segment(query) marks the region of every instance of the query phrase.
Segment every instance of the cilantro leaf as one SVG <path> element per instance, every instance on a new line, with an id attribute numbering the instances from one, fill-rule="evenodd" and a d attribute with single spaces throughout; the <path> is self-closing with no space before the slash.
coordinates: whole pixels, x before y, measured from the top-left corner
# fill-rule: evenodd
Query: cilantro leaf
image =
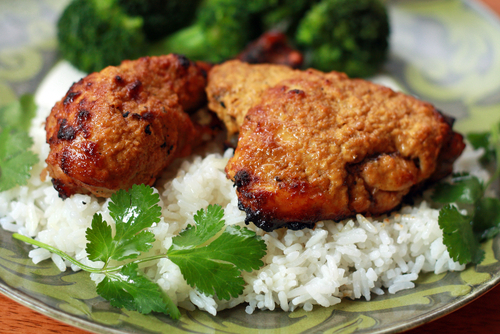
<path id="1" fill-rule="evenodd" d="M 143 314 L 148 314 L 152 312 L 161 312 L 170 316 L 174 319 L 180 319 L 180 312 L 173 302 L 166 294 L 162 292 L 160 287 L 138 271 L 138 265 L 135 263 L 129 263 L 121 268 L 120 272 L 115 274 L 107 274 L 105 278 L 97 286 L 97 293 L 101 296 L 109 301 L 112 306 L 120 308 L 125 308 L 129 310 L 136 310 Z"/>
<path id="2" fill-rule="evenodd" d="M 470 142 L 474 149 L 478 150 L 476 149 L 482 148 L 486 150 L 489 149 L 489 140 L 490 134 L 489 130 L 484 132 L 478 132 L 468 133 L 466 136 L 467 140 Z"/>
<path id="3" fill-rule="evenodd" d="M 475 149 L 483 148 L 484 150 L 483 156 L 480 159 L 481 163 L 486 164 L 496 161 L 498 166 L 499 153 L 500 145 L 498 139 L 500 131 L 500 123 L 493 125 L 490 131 L 470 133 L 466 136 L 468 141 L 473 147 Z"/>
<path id="4" fill-rule="evenodd" d="M 483 156 L 480 159 L 481 163 L 486 164 L 495 161 L 495 151 L 490 145 L 490 136 L 491 136 L 490 132 L 482 132 L 480 133 L 469 133 L 466 137 L 473 147 L 475 149 L 483 148 L 484 150 Z"/>
<path id="5" fill-rule="evenodd" d="M 265 264 L 260 259 L 266 255 L 266 246 L 264 241 L 256 236 L 255 232 L 245 228 L 241 228 L 238 226 L 227 226 L 223 234 L 211 243 L 208 247 L 215 257 L 222 261 L 226 261 L 235 265 L 238 269 L 250 272 L 258 269 Z"/>
<path id="6" fill-rule="evenodd" d="M 204 245 L 206 241 L 210 239 L 218 233 L 224 225 L 223 212 L 220 206 L 209 206 L 205 212 L 199 210 L 194 218 L 196 223 L 195 227 L 191 226 L 173 239 L 172 244 L 167 254 L 170 260 L 178 265 L 188 284 L 208 295 L 217 294 L 218 298 L 228 300 L 232 297 L 236 297 L 243 292 L 245 282 L 240 276 L 242 270 L 249 271 L 260 268 L 264 263 L 260 260 L 265 254 L 266 247 L 264 241 L 257 238 L 254 232 L 244 228 L 229 226 L 211 243 Z"/>
<path id="7" fill-rule="evenodd" d="M 18 185 L 25 185 L 30 177 L 30 173 L 32 166 L 38 162 L 38 156 L 28 149 L 33 145 L 33 141 L 28 134 L 22 131 L 12 130 L 5 128 L 0 133 L 0 192 L 10 189 Z"/>
<path id="8" fill-rule="evenodd" d="M 204 248 L 190 249 L 169 252 L 169 259 L 177 265 L 178 265 L 186 281 L 190 286 L 195 287 L 200 291 L 207 295 L 212 295 L 217 294 L 218 298 L 229 300 L 231 296 L 236 297 L 243 292 L 245 282 L 241 276 L 240 270 L 230 263 L 219 262 L 216 256 L 214 256 L 210 249 Z"/>
<path id="9" fill-rule="evenodd" d="M 88 258 L 92 261 L 101 261 L 106 262 L 111 257 L 112 247 L 112 230 L 110 226 L 103 220 L 101 214 L 95 214 L 92 220 L 91 227 L 86 230 L 86 237 L 89 242 L 86 247 L 86 251 L 88 255 Z"/>
<path id="10" fill-rule="evenodd" d="M 455 206 L 447 205 L 440 210 L 438 219 L 439 225 L 443 232 L 443 242 L 447 247 L 449 253 L 453 260 L 457 261 L 461 264 L 466 264 L 470 262 L 479 263 L 484 259 L 484 252 L 480 247 L 480 245 L 475 236 L 473 230 L 471 223 L 471 217 L 462 215 Z"/>
<path id="11" fill-rule="evenodd" d="M 499 232 L 500 226 L 500 200 L 497 198 L 483 198 L 478 201 L 473 219 L 473 224 L 474 232 L 478 235 L 480 239 L 488 239 L 493 237 Z"/>
<path id="12" fill-rule="evenodd" d="M 89 242 L 86 249 L 90 259 L 98 259 L 107 263 L 111 258 L 119 261 L 135 258 L 142 253 L 150 249 L 155 239 L 153 233 L 143 230 L 152 226 L 153 223 L 159 222 L 161 213 L 161 209 L 158 204 L 159 200 L 159 196 L 153 192 L 151 187 L 144 185 L 134 185 L 128 192 L 124 190 L 120 190 L 111 196 L 111 200 L 108 206 L 110 213 L 116 224 L 116 235 L 110 240 L 110 230 L 101 225 L 108 224 L 100 218 L 94 217 L 92 227 L 86 231 Z"/>
<path id="13" fill-rule="evenodd" d="M 127 259 L 132 259 L 136 258 L 143 252 L 147 251 L 151 248 L 154 241 L 155 241 L 155 237 L 153 233 L 148 231 L 143 231 L 130 238 L 117 240 L 114 240 L 115 248 L 111 258 L 121 261 Z"/>
<path id="14" fill-rule="evenodd" d="M 138 268 L 139 263 L 167 257 L 177 264 L 188 284 L 208 295 L 217 294 L 218 298 L 228 300 L 243 293 L 245 282 L 241 275 L 242 270 L 249 271 L 260 268 L 263 264 L 261 259 L 266 253 L 266 246 L 263 240 L 256 236 L 255 232 L 236 226 L 225 226 L 223 218 L 224 213 L 220 205 L 210 205 L 206 211 L 200 209 L 194 217 L 196 225 L 188 228 L 175 237 L 167 254 L 157 254 L 113 267 L 108 266 L 111 259 L 119 261 L 135 258 L 143 252 L 150 249 L 155 239 L 153 234 L 144 230 L 160 220 L 159 196 L 147 185 L 134 186 L 128 191 L 119 191 L 111 197 L 108 207 L 116 225 L 116 234 L 112 237 L 112 229 L 103 218 L 101 214 L 95 214 L 90 227 L 86 232 L 88 242 L 86 248 L 90 260 L 99 260 L 105 263 L 101 269 L 87 266 L 61 251 L 44 243 L 15 233 L 15 238 L 31 243 L 55 253 L 86 271 L 103 274 L 104 278 L 97 286 L 97 293 L 110 302 L 112 306 L 134 310 L 144 314 L 152 312 L 162 312 L 177 320 L 181 314 L 171 299 L 162 291 L 160 286 L 147 278 Z"/>
<path id="15" fill-rule="evenodd" d="M 496 162 L 495 172 L 489 181 L 485 184 L 477 178 L 464 173 L 452 175 L 452 184 L 439 184 L 435 187 L 432 199 L 440 203 L 452 202 L 468 204 L 471 214 L 466 216 L 460 214 L 457 208 L 449 205 L 442 208 L 439 215 L 439 225 L 443 232 L 443 242 L 447 247 L 451 257 L 462 264 L 470 262 L 479 263 L 484 259 L 484 252 L 480 248 L 480 241 L 492 238 L 500 232 L 500 200 L 496 198 L 488 198 L 484 197 L 487 188 L 500 177 L 500 123 L 493 125 L 489 132 L 471 134 L 467 137 L 475 149 L 482 148 L 486 151 L 480 162 Z"/>
<path id="16" fill-rule="evenodd" d="M 441 183 L 436 185 L 432 197 L 433 200 L 440 203 L 450 203 L 454 202 L 459 203 L 473 204 L 484 194 L 484 187 L 482 182 L 477 177 L 466 174 L 454 174 L 452 178 L 452 183 Z"/>
<path id="17" fill-rule="evenodd" d="M 21 130 L 27 132 L 30 127 L 32 118 L 35 116 L 37 107 L 34 101 L 34 98 L 32 94 L 25 94 L 20 97 L 19 100 L 13 102 L 7 105 L 0 107 L 0 124 L 5 127 L 9 127 L 14 129 Z"/>
<path id="18" fill-rule="evenodd" d="M 176 249 L 189 249 L 200 245 L 206 242 L 216 235 L 217 233 L 221 231 L 225 224 L 223 218 L 224 213 L 222 207 L 218 205 L 209 205 L 207 210 L 198 210 L 194 217 L 196 224 L 196 229 L 191 226 L 182 232 L 179 236 L 175 237 L 172 241 Z"/>

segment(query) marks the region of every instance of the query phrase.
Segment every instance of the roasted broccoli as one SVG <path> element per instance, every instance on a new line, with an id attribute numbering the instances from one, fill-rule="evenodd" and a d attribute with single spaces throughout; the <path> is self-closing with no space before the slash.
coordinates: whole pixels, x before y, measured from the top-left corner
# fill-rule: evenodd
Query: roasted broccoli
<path id="1" fill-rule="evenodd" d="M 325 71 L 338 70 L 354 77 L 366 77 L 376 72 L 385 60 L 388 47 L 389 24 L 386 10 L 381 0 L 259 0 L 254 1 L 224 0 L 73 0 L 64 11 L 58 22 L 58 35 L 60 54 L 76 67 L 86 72 L 98 71 L 109 65 L 118 65 L 123 59 L 134 59 L 141 56 L 174 53 L 183 54 L 191 59 L 216 63 L 235 57 L 251 42 L 267 31 L 279 31 L 288 35 L 288 40 L 305 53 L 305 65 Z"/>
<path id="2" fill-rule="evenodd" d="M 142 28 L 143 20 L 139 17 L 132 17 L 128 15 L 117 5 L 115 0 L 73 0 L 65 9 L 57 24 L 59 49 L 62 56 L 80 70 L 87 72 L 98 71 L 109 65 L 117 65 L 124 59 L 131 59 L 139 57 L 144 50 L 145 40 Z"/>
<path id="3" fill-rule="evenodd" d="M 268 0 L 269 6 L 266 8 L 261 6 L 264 10 L 260 13 L 262 25 L 264 30 L 277 30 L 287 34 L 293 36 L 298 24 L 314 3 L 318 2 L 318 0 Z"/>
<path id="4" fill-rule="evenodd" d="M 143 18 L 143 30 L 146 36 L 149 41 L 156 41 L 180 29 L 189 25 L 195 16 L 196 9 L 201 0 L 168 0 L 118 0 L 118 4 L 129 16 L 139 16 Z"/>
<path id="5" fill-rule="evenodd" d="M 251 13 L 247 8 L 245 1 L 235 0 L 206 0 L 197 8 L 196 18 L 193 24 L 169 36 L 164 40 L 157 44 L 153 50 L 153 54 L 170 53 L 179 53 L 184 55 L 193 60 L 202 60 L 210 62 L 219 62 L 225 60 L 234 56 L 243 49 L 246 44 L 255 36 L 250 25 Z"/>
<path id="6" fill-rule="evenodd" d="M 306 50 L 306 65 L 325 71 L 335 70 L 344 72 L 353 77 L 366 77 L 374 74 L 385 61 L 388 48 L 389 25 L 387 13 L 384 5 L 378 0 L 322 0 L 311 8 L 300 22 L 296 34 L 296 40 L 302 48 Z"/>
<path id="7" fill-rule="evenodd" d="M 125 59 L 134 59 L 148 54 L 149 43 L 188 25 L 194 17 L 194 11 L 200 0 L 72 0 L 65 9 L 58 21 L 58 41 L 59 49 L 63 57 L 79 69 L 86 72 L 98 71 L 109 65 L 117 65 Z"/>

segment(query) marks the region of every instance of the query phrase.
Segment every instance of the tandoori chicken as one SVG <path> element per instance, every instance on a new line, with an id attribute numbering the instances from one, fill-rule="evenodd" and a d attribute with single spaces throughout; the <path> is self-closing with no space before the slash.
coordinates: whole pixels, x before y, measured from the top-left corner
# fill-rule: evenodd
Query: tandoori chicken
<path id="1" fill-rule="evenodd" d="M 359 214 L 378 215 L 398 207 L 405 195 L 428 181 L 442 178 L 451 172 L 453 162 L 461 153 L 465 145 L 461 135 L 452 130 L 450 119 L 445 117 L 430 104 L 365 80 L 348 78 L 345 74 L 335 72 L 325 73 L 314 70 L 300 71 L 277 65 L 250 65 L 235 60 L 215 67 L 210 73 L 207 90 L 210 107 L 225 121 L 230 133 L 239 132 L 237 147 L 226 168 L 226 175 L 235 182 L 240 208 L 247 213 L 246 222 L 252 222 L 267 232 L 280 227 L 296 229 L 311 227 L 319 220 L 338 220 Z"/>
<path id="2" fill-rule="evenodd" d="M 182 56 L 172 54 L 159 57 L 147 57 L 132 61 L 125 61 L 118 67 L 108 67 L 100 72 L 93 73 L 73 84 L 62 100 L 56 103 L 46 121 L 46 139 L 51 149 L 46 161 L 48 172 L 60 197 L 65 198 L 76 193 L 93 194 L 100 197 L 108 197 L 119 189 L 128 189 L 134 184 L 153 184 L 161 171 L 176 158 L 190 154 L 192 147 L 201 143 L 203 131 L 199 131 L 200 126 L 191 120 L 188 113 L 206 104 L 206 71 Z"/>

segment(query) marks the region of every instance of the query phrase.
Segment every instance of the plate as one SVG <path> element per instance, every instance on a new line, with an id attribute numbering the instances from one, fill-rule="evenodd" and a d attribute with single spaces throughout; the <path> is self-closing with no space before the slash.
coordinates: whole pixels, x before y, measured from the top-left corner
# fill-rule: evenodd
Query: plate
<path id="1" fill-rule="evenodd" d="M 84 272 L 60 272 L 52 263 L 44 262 L 34 265 L 27 256 L 31 247 L 12 238 L 10 233 L 0 229 L 0 292 L 42 313 L 78 327 L 99 333 L 182 333 L 186 332 L 273 333 L 325 332 L 330 333 L 394 333 L 412 328 L 449 313 L 476 298 L 496 285 L 500 280 L 500 236 L 483 244 L 487 256 L 481 265 L 467 267 L 465 271 L 422 275 L 416 283 L 416 289 L 402 291 L 392 295 L 376 296 L 369 302 L 363 300 L 353 301 L 345 299 L 341 303 L 329 308 L 315 307 L 312 312 L 298 311 L 293 313 L 258 311 L 252 315 L 245 314 L 244 306 L 220 312 L 215 317 L 201 311 L 184 311 L 181 320 L 176 322 L 163 315 L 142 315 L 138 313 L 111 308 L 108 303 L 96 295 L 94 284 Z M 497 17 L 474 1 L 448 0 L 401 0 L 388 2 L 392 27 L 391 54 L 383 71 L 406 92 L 432 102 L 442 111 L 457 118 L 456 129 L 462 132 L 487 130 L 492 123 L 500 120 L 500 23 Z M 0 6 L 0 105 L 8 103 L 24 92 L 35 92 L 38 85 L 57 60 L 54 22 L 67 1 L 47 0 L 3 0 Z"/>

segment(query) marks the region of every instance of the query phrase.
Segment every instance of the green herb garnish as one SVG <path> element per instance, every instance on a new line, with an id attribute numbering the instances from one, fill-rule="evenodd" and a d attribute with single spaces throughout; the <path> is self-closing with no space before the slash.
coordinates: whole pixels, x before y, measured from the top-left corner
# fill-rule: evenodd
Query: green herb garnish
<path id="1" fill-rule="evenodd" d="M 0 131 L 0 192 L 8 190 L 18 185 L 25 185 L 30 177 L 31 176 L 30 172 L 33 165 L 38 162 L 38 156 L 28 149 L 33 145 L 33 141 L 26 132 L 13 130 L 6 128 L 1 130 Z"/>
<path id="2" fill-rule="evenodd" d="M 169 259 L 180 267 L 181 272 L 188 283 L 207 295 L 212 295 L 216 293 L 218 298 L 229 300 L 231 296 L 236 297 L 243 292 L 244 282 L 241 276 L 241 269 L 248 272 L 260 268 L 264 263 L 260 260 L 266 253 L 265 243 L 261 242 L 257 246 L 254 232 L 237 226 L 227 226 L 222 234 L 218 234 L 224 226 L 223 211 L 220 206 L 209 206 L 207 211 L 198 211 L 194 221 L 205 221 L 204 225 L 197 224 L 196 228 L 191 227 L 182 232 L 175 238 L 168 252 Z"/>
<path id="3" fill-rule="evenodd" d="M 34 96 L 31 94 L 27 94 L 20 96 L 19 100 L 17 100 L 4 106 L 0 107 L 0 125 L 3 127 L 8 127 L 24 131 L 28 131 L 31 125 L 31 121 L 36 114 L 37 107 L 34 100 Z"/>
<path id="4" fill-rule="evenodd" d="M 35 115 L 36 109 L 33 96 L 28 94 L 22 96 L 16 101 L 0 108 L 0 192 L 8 190 L 18 185 L 25 185 L 30 177 L 30 173 L 32 166 L 38 162 L 38 156 L 28 149 L 33 145 L 33 140 L 29 137 L 28 132 L 32 119 Z"/>
<path id="5" fill-rule="evenodd" d="M 462 214 L 455 205 L 449 204 L 445 205 L 440 211 L 438 222 L 443 232 L 443 242 L 447 247 L 450 256 L 461 264 L 473 263 L 480 264 L 484 258 L 484 252 L 480 247 L 480 242 L 493 237 L 500 232 L 500 202 L 499 198 L 485 197 L 485 193 L 488 188 L 500 175 L 500 124 L 494 126 L 490 132 L 470 135 L 468 137 L 474 148 L 484 148 L 485 152 L 480 160 L 485 164 L 496 160 L 496 169 L 491 179 L 486 185 L 476 177 L 465 173 L 452 175 L 451 183 L 440 183 L 435 187 L 432 199 L 440 203 L 455 203 L 467 209 L 468 214 Z"/>
<path id="6" fill-rule="evenodd" d="M 492 131 L 479 132 L 475 132 L 467 134 L 467 139 L 474 148 L 475 149 L 483 148 L 485 152 L 481 158 L 481 162 L 485 164 L 495 161 L 497 154 L 496 156 L 495 146 L 499 144 L 494 143 L 494 139 L 492 136 L 494 132 L 498 134 L 498 127 L 500 127 L 500 123 L 495 126 L 497 129 L 493 129 Z"/>
<path id="7" fill-rule="evenodd" d="M 109 205 L 110 215 L 115 221 L 116 232 L 113 237 L 111 227 L 103 220 L 101 214 L 94 214 L 91 227 L 86 230 L 88 242 L 86 249 L 90 260 L 105 262 L 101 268 L 88 267 L 58 249 L 24 236 L 14 233 L 14 238 L 39 246 L 57 254 L 88 272 L 104 274 L 105 278 L 97 285 L 97 293 L 110 302 L 112 306 L 138 311 L 144 314 L 155 312 L 165 313 L 175 319 L 180 318 L 180 312 L 173 302 L 161 289 L 158 284 L 154 283 L 139 270 L 138 264 L 144 262 L 167 257 L 179 267 L 188 284 L 207 295 L 216 295 L 221 299 L 228 299 L 232 296 L 236 297 L 243 292 L 245 282 L 241 276 L 241 270 L 250 271 L 264 266 L 261 259 L 266 253 L 266 245 L 255 233 L 245 228 L 224 225 L 223 210 L 219 205 L 211 205 L 205 210 L 199 210 L 194 217 L 195 225 L 188 228 L 172 239 L 172 245 L 166 254 L 137 258 L 150 249 L 154 241 L 154 234 L 146 230 L 160 221 L 161 209 L 158 204 L 159 196 L 153 192 L 152 188 L 144 185 L 135 185 L 128 191 L 120 190 L 112 196 Z"/>

